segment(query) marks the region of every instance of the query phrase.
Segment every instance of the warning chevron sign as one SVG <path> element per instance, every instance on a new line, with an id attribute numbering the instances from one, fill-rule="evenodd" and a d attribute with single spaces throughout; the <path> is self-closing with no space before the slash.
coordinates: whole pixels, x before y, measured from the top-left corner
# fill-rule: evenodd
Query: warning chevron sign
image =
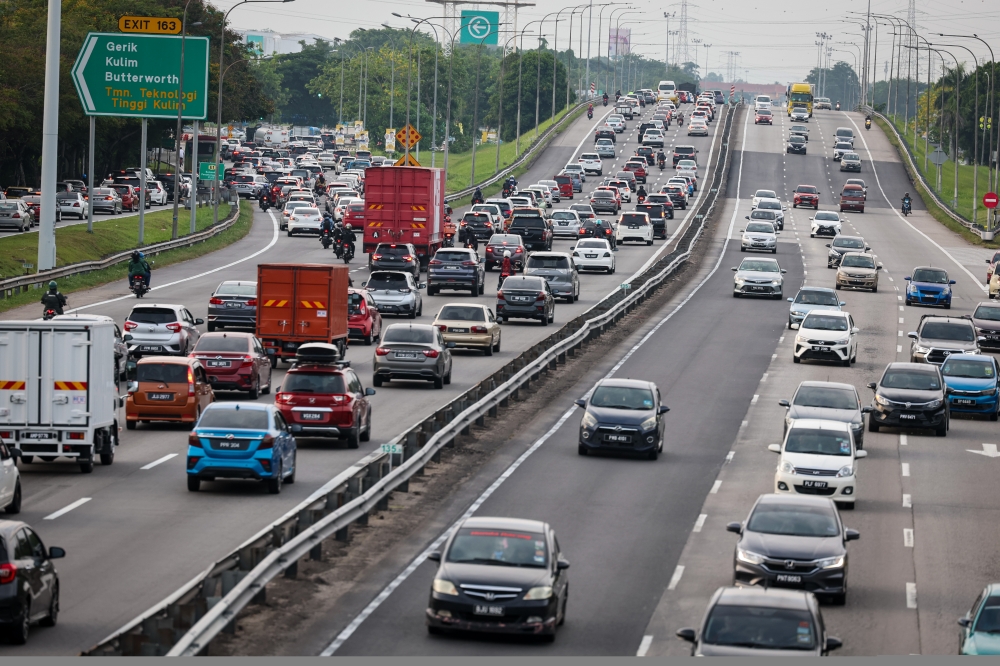
<path id="1" fill-rule="evenodd" d="M 394 164 L 396 166 L 404 166 L 404 165 L 416 167 L 422 166 L 415 159 L 412 154 L 405 154 L 397 160 Z"/>

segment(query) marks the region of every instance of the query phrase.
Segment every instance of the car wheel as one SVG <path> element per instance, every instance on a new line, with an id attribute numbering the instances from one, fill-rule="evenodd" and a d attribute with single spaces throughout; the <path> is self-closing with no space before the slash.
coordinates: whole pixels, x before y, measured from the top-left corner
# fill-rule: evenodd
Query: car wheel
<path id="1" fill-rule="evenodd" d="M 501 346 L 501 337 L 502 336 L 498 335 L 497 340 L 494 346 L 493 347 L 493 352 L 498 353 L 500 352 Z"/>
<path id="2" fill-rule="evenodd" d="M 274 472 L 272 477 L 267 480 L 267 489 L 270 494 L 274 494 L 276 495 L 281 493 L 283 482 L 282 476 L 283 472 L 282 466 L 279 462 Z"/>
<path id="3" fill-rule="evenodd" d="M 54 627 L 57 623 L 59 611 L 59 587 L 57 582 L 52 593 L 48 615 L 39 622 L 40 626 L 49 627 Z"/>
<path id="4" fill-rule="evenodd" d="M 26 600 L 22 615 L 16 620 L 16 624 L 10 628 L 9 633 L 11 643 L 15 645 L 22 645 L 26 644 L 30 630 L 30 600 Z"/>
<path id="5" fill-rule="evenodd" d="M 381 387 L 383 384 L 383 380 L 380 376 L 376 375 L 373 375 L 372 382 L 373 386 L 376 387 Z"/>
<path id="6" fill-rule="evenodd" d="M 443 389 L 444 383 L 443 377 L 435 377 L 433 380 L 433 384 L 435 389 Z"/>
<path id="7" fill-rule="evenodd" d="M 259 375 L 255 378 L 253 385 L 249 390 L 248 395 L 249 399 L 255 400 L 259 397 L 260 393 L 260 380 Z"/>
<path id="8" fill-rule="evenodd" d="M 15 486 L 14 494 L 10 503 L 4 508 L 7 514 L 19 514 L 21 509 L 22 491 L 20 482 L 18 481 Z M 994 415 L 992 420 L 996 420 L 996 415 Z"/>
<path id="9" fill-rule="evenodd" d="M 437 636 L 438 635 L 443 635 L 445 632 L 445 630 L 439 627 L 432 626 L 428 625 L 427 628 L 428 634 Z"/>
<path id="10" fill-rule="evenodd" d="M 793 363 L 795 363 L 797 364 L 801 362 L 801 358 L 793 354 Z"/>
<path id="11" fill-rule="evenodd" d="M 100 459 L 102 466 L 109 466 L 113 464 L 114 458 L 114 453 L 113 448 L 111 453 L 104 453 L 100 454 Z"/>
<path id="12" fill-rule="evenodd" d="M 86 474 L 92 473 L 94 468 L 94 464 L 92 460 L 88 460 L 79 464 L 80 472 Z"/>
<path id="13" fill-rule="evenodd" d="M 350 429 L 347 435 L 346 444 L 348 449 L 355 449 L 359 448 L 359 436 L 360 424 L 358 428 Z"/>
<path id="14" fill-rule="evenodd" d="M 131 420 L 127 420 L 126 422 L 126 426 L 127 430 L 135 430 L 137 426 L 137 421 Z"/>
<path id="15" fill-rule="evenodd" d="M 844 367 L 850 367 L 851 363 L 851 360 L 852 359 L 848 358 L 841 361 L 841 365 Z"/>
<path id="16" fill-rule="evenodd" d="M 951 307 L 951 303 L 947 303 L 942 307 L 945 309 L 950 309 Z"/>
<path id="17" fill-rule="evenodd" d="M 654 461 L 658 459 L 659 452 L 659 448 L 655 448 L 647 454 L 648 459 L 652 461 Z"/>
<path id="18" fill-rule="evenodd" d="M 367 420 L 367 426 L 364 431 L 360 434 L 359 438 L 361 442 L 366 442 L 370 441 L 371 437 L 371 413 L 369 408 Z"/>
<path id="19" fill-rule="evenodd" d="M 947 434 L 948 426 L 947 421 L 943 425 L 935 429 L 936 436 L 941 437 L 945 437 Z"/>
<path id="20" fill-rule="evenodd" d="M 206 324 L 207 328 L 207 332 L 214 332 L 216 329 L 216 324 L 210 322 Z"/>
<path id="21" fill-rule="evenodd" d="M 371 346 L 373 341 L 373 336 L 371 332 L 368 333 L 368 334 L 364 336 L 364 344 L 367 346 Z"/>
<path id="22" fill-rule="evenodd" d="M 772 254 L 776 254 L 777 251 L 776 248 L 771 251 Z"/>
<path id="23" fill-rule="evenodd" d="M 483 352 L 485 356 L 492 356 L 494 351 L 494 347 L 491 342 L 491 344 L 484 348 Z"/>
<path id="24" fill-rule="evenodd" d="M 905 300 L 905 305 L 909 306 L 910 304 L 911 306 L 911 301 L 908 299 Z"/>

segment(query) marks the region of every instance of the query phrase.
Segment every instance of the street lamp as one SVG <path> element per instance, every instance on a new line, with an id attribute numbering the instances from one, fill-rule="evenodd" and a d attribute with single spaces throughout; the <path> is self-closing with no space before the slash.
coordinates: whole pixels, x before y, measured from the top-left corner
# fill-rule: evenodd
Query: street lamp
<path id="1" fill-rule="evenodd" d="M 449 37 L 451 41 L 451 46 L 449 62 L 449 73 L 448 96 L 445 129 L 444 168 L 447 172 L 447 163 L 449 142 L 448 139 L 448 127 L 450 119 L 452 78 L 454 55 L 454 47 L 455 35 L 441 24 L 428 23 L 435 32 L 435 40 L 440 44 L 437 34 L 436 28 L 441 28 Z M 438 53 L 441 49 L 437 46 L 435 56 L 435 75 L 433 103 L 433 115 L 434 121 L 432 127 L 432 167 L 435 166 L 436 156 L 434 150 L 436 143 L 438 78 Z"/>
<path id="2" fill-rule="evenodd" d="M 475 132 L 478 131 L 478 110 L 479 90 L 481 59 L 482 51 L 484 46 L 485 40 L 493 34 L 499 32 L 499 26 L 508 24 L 504 22 L 497 24 L 497 30 L 491 29 L 488 33 L 481 38 L 477 56 L 476 83 L 474 93 L 474 110 L 472 130 L 473 134 L 472 141 L 471 169 L 470 180 L 470 187 L 475 184 L 475 165 L 477 149 L 475 142 Z M 499 128 L 498 126 L 497 140 L 499 146 Z M 449 83 L 449 105 L 450 103 L 450 81 Z M 452 53 L 452 59 L 454 59 L 454 50 Z M 446 144 L 448 139 L 446 131 Z"/>
<path id="3" fill-rule="evenodd" d="M 537 69 L 536 80 L 536 104 L 535 127 L 535 138 L 537 141 L 539 126 L 540 100 L 540 72 L 541 60 L 542 26 L 549 17 L 560 12 L 556 11 L 548 14 L 540 21 L 539 27 L 538 46 L 536 52 Z M 553 74 L 555 75 L 556 60 L 554 51 L 553 58 Z M 556 24 L 557 30 L 559 20 L 557 15 Z M 555 91 L 553 83 L 553 97 Z M 554 117 L 554 107 L 552 113 Z"/>
<path id="4" fill-rule="evenodd" d="M 541 24 L 544 19 L 533 21 L 526 24 L 522 29 L 520 33 L 520 47 L 518 51 L 518 62 L 519 66 L 518 77 L 517 107 L 516 120 L 515 149 L 515 156 L 519 155 L 519 149 L 520 127 L 522 102 L 521 95 L 522 91 L 523 51 L 523 40 L 524 32 L 527 28 L 535 23 Z M 539 40 L 541 37 L 541 26 L 540 24 L 539 35 Z"/>
<path id="5" fill-rule="evenodd" d="M 171 239 L 178 239 L 179 188 L 179 181 L 183 167 L 180 156 L 182 145 L 182 115 L 183 105 L 182 101 L 184 74 L 184 60 L 187 22 L 186 24 L 187 13 L 191 0 L 187 0 L 184 9 L 182 23 L 179 82 L 177 101 L 178 107 L 177 125 L 175 139 L 176 156 L 178 164 L 174 179 L 174 198 Z M 197 153 L 198 140 L 195 136 L 193 142 L 194 151 Z M 145 203 L 141 202 L 140 211 Z M 200 21 L 192 25 L 201 25 Z M 144 190 L 141 193 L 144 198 Z"/>
<path id="6" fill-rule="evenodd" d="M 392 53 L 390 57 L 391 69 L 390 100 L 390 115 L 389 126 L 394 128 L 394 64 L 395 40 L 390 36 L 390 41 L 392 44 Z M 390 30 L 394 29 L 385 22 L 380 25 Z"/>
<path id="7" fill-rule="evenodd" d="M 443 20 L 450 17 L 445 16 L 436 16 L 420 19 L 416 19 L 413 17 L 408 17 L 415 22 L 411 30 L 409 45 L 409 59 L 408 68 L 407 103 L 406 124 L 409 128 L 410 120 L 410 105 L 412 93 L 412 70 L 413 48 L 413 40 L 416 29 L 420 24 L 434 20 Z M 406 161 L 408 164 L 410 149 L 408 140 L 405 149 L 405 155 Z M 404 18 L 399 13 L 393 12 L 392 14 L 399 18 Z"/>
<path id="8" fill-rule="evenodd" d="M 974 141 L 972 165 L 973 167 L 973 180 L 972 221 L 974 225 L 977 221 L 978 201 L 978 132 L 973 124 L 973 135 Z M 978 119 L 979 115 L 978 110 L 978 99 L 979 95 L 978 80 L 979 65 L 978 59 L 971 49 L 962 45 L 944 44 L 934 44 L 934 46 L 947 46 L 950 48 L 962 48 L 969 52 L 973 59 L 976 65 L 975 82 L 975 101 L 974 124 Z M 956 152 L 956 170 L 957 168 L 957 150 Z"/>
<path id="9" fill-rule="evenodd" d="M 616 57 L 620 57 L 622 55 L 618 53 L 621 41 L 619 35 L 621 23 L 621 17 L 632 14 L 642 14 L 645 12 L 639 11 L 626 11 L 619 15 L 616 24 Z M 618 82 L 618 67 L 616 64 L 613 87 L 615 87 L 617 91 L 619 89 Z M 624 75 L 624 62 L 620 61 L 622 64 L 622 71 Z M 610 63 L 610 54 L 609 56 L 609 65 Z M 613 10 L 612 15 L 616 10 Z"/>

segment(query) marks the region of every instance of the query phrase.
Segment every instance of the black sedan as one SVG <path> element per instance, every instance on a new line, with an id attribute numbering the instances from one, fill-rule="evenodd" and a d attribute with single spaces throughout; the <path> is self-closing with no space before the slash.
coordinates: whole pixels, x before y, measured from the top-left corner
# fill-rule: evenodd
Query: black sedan
<path id="1" fill-rule="evenodd" d="M 523 276 L 514 275 L 505 279 L 496 297 L 496 311 L 498 321 L 505 324 L 512 318 L 538 319 L 544 327 L 554 322 L 555 298 L 549 283 L 541 277 Z"/>
<path id="2" fill-rule="evenodd" d="M 464 521 L 450 536 L 443 551 L 429 554 L 428 559 L 440 563 L 433 581 L 425 617 L 429 634 L 441 634 L 448 630 L 527 635 L 536 635 L 547 641 L 554 640 L 558 626 L 565 621 L 568 587 L 567 572 L 570 563 L 564 559 L 552 528 L 542 521 L 508 518 L 473 517 Z"/>
<path id="3" fill-rule="evenodd" d="M 211 332 L 218 328 L 231 327 L 248 328 L 253 329 L 256 324 L 257 300 L 257 283 L 253 281 L 224 281 L 217 288 L 210 298 L 208 307 L 207 330 Z"/>
<path id="4" fill-rule="evenodd" d="M 579 238 L 603 238 L 608 241 L 613 249 L 616 247 L 616 238 L 611 221 L 601 219 L 592 218 L 584 220 L 580 227 Z"/>
<path id="5" fill-rule="evenodd" d="M 580 427 L 578 452 L 581 456 L 597 450 L 646 454 L 650 460 L 656 460 L 663 447 L 664 425 L 662 417 L 670 408 L 661 404 L 660 392 L 654 383 L 641 380 L 623 379 L 604 379 L 596 385 L 589 399 L 578 400 L 575 404 L 585 410 Z"/>
<path id="6" fill-rule="evenodd" d="M 933 364 L 896 362 L 887 366 L 879 382 L 873 382 L 866 385 L 875 392 L 873 403 L 874 410 L 869 417 L 868 426 L 870 432 L 879 432 L 880 426 L 934 429 L 938 436 L 946 436 L 950 423 L 950 414 L 945 394 L 945 385 L 938 366 Z"/>
<path id="7" fill-rule="evenodd" d="M 37 623 L 43 626 L 56 626 L 59 610 L 59 577 L 52 560 L 66 556 L 62 548 L 54 547 L 47 549 L 35 531 L 24 522 L 4 520 L 0 522 L 0 625 L 7 629 L 9 639 L 13 644 L 26 644 L 31 624 Z"/>
<path id="8" fill-rule="evenodd" d="M 839 606 L 846 602 L 848 559 L 846 543 L 859 538 L 859 532 L 843 527 L 833 500 L 825 497 L 776 494 L 766 494 L 759 497 L 745 523 L 732 522 L 725 529 L 740 535 L 734 554 L 734 584 L 738 586 L 757 585 L 803 589 L 828 598 Z"/>

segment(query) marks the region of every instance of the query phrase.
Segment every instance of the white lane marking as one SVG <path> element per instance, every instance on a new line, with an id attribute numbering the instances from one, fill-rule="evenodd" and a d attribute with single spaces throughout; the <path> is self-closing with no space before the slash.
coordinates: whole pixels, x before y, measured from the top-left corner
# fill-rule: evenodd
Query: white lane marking
<path id="1" fill-rule="evenodd" d="M 177 453 L 171 453 L 144 466 L 139 469 L 143 470 L 147 470 L 157 466 L 177 456 Z"/>
<path id="2" fill-rule="evenodd" d="M 901 475 L 904 477 L 910 477 L 910 463 L 901 463 Z"/>
<path id="3" fill-rule="evenodd" d="M 913 548 L 914 546 L 914 534 L 912 528 L 903 528 L 904 538 L 904 547 Z"/>
<path id="4" fill-rule="evenodd" d="M 783 343 L 784 337 L 785 336 L 781 336 L 780 338 L 779 336 L 779 344 L 782 343 Z"/>
<path id="5" fill-rule="evenodd" d="M 752 398 L 750 403 L 751 405 L 755 405 L 759 399 L 759 395 L 758 394 L 754 394 Z"/>
<path id="6" fill-rule="evenodd" d="M 736 452 L 731 450 L 727 453 L 726 458 L 725 460 L 727 464 L 732 462 L 733 459 Z"/>
<path id="7" fill-rule="evenodd" d="M 897 299 L 900 301 L 904 300 L 902 299 L 904 298 L 900 295 L 897 295 Z"/>
<path id="8" fill-rule="evenodd" d="M 80 499 L 57 511 L 49 515 L 44 517 L 44 520 L 53 520 L 77 508 L 90 501 L 93 498 L 86 497 Z"/>
<path id="9" fill-rule="evenodd" d="M 902 433 L 899 436 L 899 445 L 904 446 L 908 445 L 907 435 Z"/>
<path id="10" fill-rule="evenodd" d="M 745 428 L 748 426 L 748 422 L 747 420 L 743 420 L 741 423 L 741 428 Z"/>
<path id="11" fill-rule="evenodd" d="M 897 306 L 899 307 L 899 311 L 901 312 L 905 311 L 904 308 L 904 306 Z"/>
<path id="12" fill-rule="evenodd" d="M 715 480 L 712 487 L 710 491 L 710 494 L 717 494 L 720 487 L 722 483 L 722 481 L 717 479 L 718 480 Z"/>
<path id="13" fill-rule="evenodd" d="M 901 353 L 902 351 L 902 347 L 901 345 L 897 345 L 897 353 Z"/>
<path id="14" fill-rule="evenodd" d="M 700 514 L 693 528 L 693 532 L 701 532 L 707 518 L 707 514 Z"/>
<path id="15" fill-rule="evenodd" d="M 898 319 L 898 323 L 902 324 L 903 322 L 904 324 L 904 319 L 905 318 L 901 317 Z"/>
<path id="16" fill-rule="evenodd" d="M 897 337 L 902 337 L 903 335 L 903 331 L 899 329 Z"/>
<path id="17" fill-rule="evenodd" d="M 902 505 L 904 508 L 908 508 L 912 507 L 912 498 L 911 494 L 902 494 Z"/>
<path id="18" fill-rule="evenodd" d="M 675 590 L 680 581 L 682 576 L 685 569 L 684 565 L 677 565 L 668 585 L 668 590 Z"/>
<path id="19" fill-rule="evenodd" d="M 642 639 L 639 647 L 636 654 L 637 657 L 645 657 L 651 644 L 653 639 L 653 635 L 644 635 Z"/>
<path id="20" fill-rule="evenodd" d="M 917 595 L 916 584 L 911 582 L 906 582 L 906 605 L 908 609 L 917 609 Z"/>
<path id="21" fill-rule="evenodd" d="M 894 281 L 892 277 L 891 276 L 887 279 L 891 280 L 889 281 L 892 282 Z"/>
<path id="22" fill-rule="evenodd" d="M 771 360 L 773 361 L 777 358 L 777 354 L 775 353 L 776 354 L 772 354 Z"/>
<path id="23" fill-rule="evenodd" d="M 150 292 L 169 287 L 206 276 L 226 269 L 254 258 L 270 250 L 277 242 L 279 235 L 279 230 L 278 223 L 272 212 L 268 209 L 267 213 L 272 220 L 273 228 L 272 240 L 263 248 L 247 256 L 237 260 L 201 273 L 155 287 L 149 289 Z M 67 310 L 66 313 L 71 313 L 135 297 L 131 294 L 128 295 L 114 298 L 90 304 Z"/>
<path id="24" fill-rule="evenodd" d="M 760 381 L 763 383 L 767 381 L 768 373 L 763 373 L 762 377 Z M 773 357 L 777 356 L 776 355 L 776 354 L 772 356 Z"/>

